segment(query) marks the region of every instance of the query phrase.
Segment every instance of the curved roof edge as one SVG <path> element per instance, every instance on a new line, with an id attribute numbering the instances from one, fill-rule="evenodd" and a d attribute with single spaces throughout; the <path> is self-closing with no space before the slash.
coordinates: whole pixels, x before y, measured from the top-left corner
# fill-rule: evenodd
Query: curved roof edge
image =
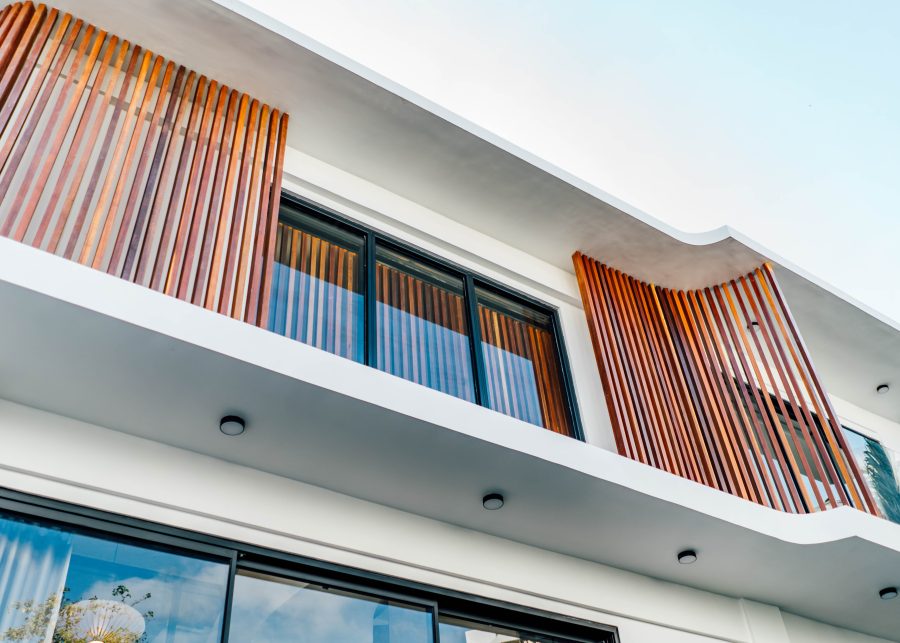
<path id="1" fill-rule="evenodd" d="M 592 183 L 539 156 L 465 117 L 422 95 L 292 27 L 283 16 L 277 17 L 263 11 L 242 0 L 212 0 L 216 3 L 282 36 L 383 89 L 512 155 L 686 245 L 703 247 L 733 240 L 828 292 L 900 333 L 900 322 L 878 311 L 819 277 L 789 261 L 727 224 L 701 232 L 690 232 L 677 228 L 604 190 Z"/>

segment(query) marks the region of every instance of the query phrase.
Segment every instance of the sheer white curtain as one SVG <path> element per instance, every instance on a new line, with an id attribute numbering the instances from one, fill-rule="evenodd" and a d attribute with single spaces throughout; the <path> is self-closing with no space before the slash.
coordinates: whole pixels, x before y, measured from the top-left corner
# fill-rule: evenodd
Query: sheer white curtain
<path id="1" fill-rule="evenodd" d="M 19 628 L 28 623 L 35 626 L 31 636 L 24 640 L 37 640 L 50 643 L 57 619 L 71 553 L 71 535 L 58 531 L 24 523 L 0 518 L 0 641 L 8 641 L 6 634 L 12 628 Z M 29 603 L 31 607 L 23 610 Z"/>

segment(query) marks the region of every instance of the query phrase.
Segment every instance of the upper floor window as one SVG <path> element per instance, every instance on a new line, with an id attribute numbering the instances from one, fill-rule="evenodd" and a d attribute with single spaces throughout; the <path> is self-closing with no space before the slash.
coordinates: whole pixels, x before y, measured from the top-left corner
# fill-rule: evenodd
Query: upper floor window
<path id="1" fill-rule="evenodd" d="M 569 436 L 577 436 L 575 415 L 555 311 L 465 270 L 408 247 L 374 231 L 341 220 L 286 197 L 281 203 L 271 288 L 269 330 L 443 392 Z"/>
<path id="2" fill-rule="evenodd" d="M 842 427 L 850 449 L 884 517 L 894 522 L 900 523 L 900 454 L 884 446 L 880 442 L 846 427 Z"/>

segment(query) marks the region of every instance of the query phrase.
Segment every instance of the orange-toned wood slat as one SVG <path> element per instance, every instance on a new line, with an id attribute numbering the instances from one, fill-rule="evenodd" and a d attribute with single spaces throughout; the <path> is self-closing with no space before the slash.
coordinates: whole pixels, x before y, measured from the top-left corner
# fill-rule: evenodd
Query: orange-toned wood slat
<path id="1" fill-rule="evenodd" d="M 268 302 L 288 116 L 261 102 L 53 8 L 21 1 L 0 8 L 0 234 L 253 323 L 265 323 Z M 337 279 L 335 262 L 327 278 Z M 323 342 L 335 344 L 330 334 Z"/>
<path id="2" fill-rule="evenodd" d="M 42 247 L 44 236 L 56 212 L 56 207 L 66 185 L 71 171 L 76 168 L 82 170 L 75 176 L 80 177 L 87 162 L 86 157 L 83 164 L 75 164 L 81 150 L 82 143 L 89 128 L 100 93 L 106 73 L 119 43 L 118 37 L 113 36 L 108 41 L 105 53 L 93 83 L 85 106 L 81 114 L 77 129 L 57 179 L 50 199 L 43 209 L 42 219 L 32 243 L 38 247 Z M 50 239 L 49 250 L 54 253 L 68 218 L 60 215 Z M 128 45 L 121 48 L 116 71 L 120 68 Z M 93 137 L 87 140 L 93 140 L 101 123 L 98 118 Z M 81 178 L 75 178 L 73 185 L 78 187 Z M 108 96 L 112 89 L 112 82 L 106 92 Z M 90 151 L 86 150 L 85 157 L 90 156 Z"/>
<path id="3" fill-rule="evenodd" d="M 8 191 L 23 165 L 30 167 L 31 163 L 23 163 L 27 150 L 35 138 L 35 131 L 51 99 L 55 85 L 58 83 L 68 57 L 83 23 L 79 20 L 70 29 L 69 24 L 71 17 L 66 17 L 58 27 L 65 35 L 60 54 L 50 73 L 49 82 L 45 83 L 33 104 L 26 105 L 27 109 L 22 109 L 14 127 L 4 132 L 4 141 L 0 151 L 0 204 L 7 204 L 1 213 L 5 218 L 0 227 L 0 235 L 9 236 L 17 217 L 18 210 L 12 207 L 11 203 L 7 203 Z M 49 111 L 49 118 L 53 119 L 56 112 L 52 107 Z M 24 177 L 20 177 L 20 182 L 28 182 L 27 172 Z M 45 64 L 52 62 L 52 57 L 45 59 Z M 39 152 L 32 152 L 32 162 L 35 155 L 40 156 Z"/>
<path id="4" fill-rule="evenodd" d="M 788 512 L 811 512 L 847 504 L 871 513 L 878 513 L 874 500 L 849 452 L 842 430 L 769 265 L 726 283 L 691 291 L 669 290 L 636 280 L 578 252 L 574 255 L 575 266 L 617 446 L 621 454 L 757 503 Z"/>

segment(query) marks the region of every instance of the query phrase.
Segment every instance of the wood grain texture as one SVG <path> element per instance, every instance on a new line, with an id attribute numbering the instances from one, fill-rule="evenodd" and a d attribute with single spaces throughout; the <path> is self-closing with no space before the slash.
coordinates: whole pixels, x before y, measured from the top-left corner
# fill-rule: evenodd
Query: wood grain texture
<path id="1" fill-rule="evenodd" d="M 878 515 L 876 504 L 845 442 L 841 427 L 769 264 L 730 282 L 693 291 L 676 291 L 641 282 L 580 253 L 574 253 L 574 263 L 619 453 L 625 456 L 755 502 L 786 512 L 807 513 L 847 505 Z"/>
<path id="2" fill-rule="evenodd" d="M 42 4 L 19 2 L 0 8 L 0 234 L 239 319 L 264 324 L 268 309 L 268 285 L 261 282 L 271 277 L 288 116 L 235 89 L 224 86 L 149 51 Z"/>

